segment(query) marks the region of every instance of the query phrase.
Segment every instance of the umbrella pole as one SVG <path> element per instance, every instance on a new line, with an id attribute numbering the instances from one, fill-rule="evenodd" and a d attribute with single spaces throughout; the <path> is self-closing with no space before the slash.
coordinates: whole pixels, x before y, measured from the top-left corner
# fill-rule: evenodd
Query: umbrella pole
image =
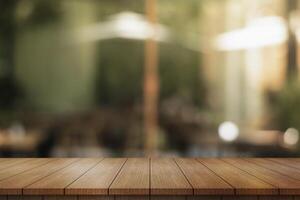
<path id="1" fill-rule="evenodd" d="M 145 54 L 144 59 L 145 57 L 144 70 L 144 120 L 145 142 L 145 154 L 148 156 L 154 156 L 157 150 L 158 136 L 158 109 L 159 87 L 159 81 L 157 69 L 158 67 L 158 48 L 157 43 L 155 39 L 155 30 L 153 35 L 145 41 Z M 146 14 L 148 21 L 152 24 L 156 24 L 157 22 L 156 4 L 156 0 L 145 0 L 146 4 L 145 8 Z"/>

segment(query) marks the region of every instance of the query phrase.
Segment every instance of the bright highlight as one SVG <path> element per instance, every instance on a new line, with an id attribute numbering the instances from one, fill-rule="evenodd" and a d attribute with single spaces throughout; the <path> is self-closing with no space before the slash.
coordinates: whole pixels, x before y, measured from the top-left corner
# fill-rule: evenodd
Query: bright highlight
<path id="1" fill-rule="evenodd" d="M 288 128 L 284 134 L 283 139 L 285 144 L 290 145 L 294 145 L 298 143 L 299 139 L 299 131 L 297 129 L 293 128 Z"/>
<path id="2" fill-rule="evenodd" d="M 218 130 L 219 136 L 221 139 L 227 142 L 235 141 L 239 134 L 239 129 L 235 123 L 228 121 L 221 123 Z"/>

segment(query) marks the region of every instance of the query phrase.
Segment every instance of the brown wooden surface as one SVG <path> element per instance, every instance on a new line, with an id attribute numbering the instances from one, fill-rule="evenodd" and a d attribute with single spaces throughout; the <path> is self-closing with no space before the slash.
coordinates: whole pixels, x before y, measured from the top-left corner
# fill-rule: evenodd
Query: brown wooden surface
<path id="1" fill-rule="evenodd" d="M 30 194 L 37 195 L 35 194 L 41 195 L 41 194 L 45 195 L 50 194 L 56 194 L 60 195 L 64 194 L 64 190 L 65 188 L 76 180 L 102 160 L 103 159 L 84 158 L 72 164 L 67 167 L 36 182 L 24 188 L 23 191 L 24 194 Z"/>
<path id="2" fill-rule="evenodd" d="M 281 174 L 275 171 L 269 170 L 256 164 L 243 159 L 223 159 L 224 161 L 229 163 L 237 167 L 242 170 L 243 170 L 260 179 L 278 188 L 281 188 L 279 192 L 279 193 L 283 195 L 287 194 L 300 195 L 300 189 L 299 191 L 300 185 L 300 181 L 291 178 Z"/>
<path id="3" fill-rule="evenodd" d="M 25 172 L 11 177 L 4 180 L 0 182 L 0 194 L 22 194 L 22 189 L 28 185 L 34 182 L 63 168 L 74 162 L 79 159 L 50 159 L 52 160 L 44 165 L 31 169 Z"/>
<path id="4" fill-rule="evenodd" d="M 110 195 L 111 194 L 120 195 L 149 195 L 150 185 L 150 160 L 145 158 L 144 159 L 140 158 L 129 158 L 116 178 L 112 184 L 109 190 Z"/>
<path id="5" fill-rule="evenodd" d="M 80 195 L 79 197 L 78 195 L 78 200 L 115 200 L 114 197 L 115 196 L 108 196 L 96 195 L 98 196 L 92 195 Z"/>
<path id="6" fill-rule="evenodd" d="M 41 200 L 44 198 L 41 196 L 35 196 L 29 195 L 25 196 L 17 195 L 9 195 L 8 197 L 7 195 L 7 200 Z"/>
<path id="7" fill-rule="evenodd" d="M 146 196 L 142 195 L 144 196 L 134 195 L 118 195 L 117 197 L 116 195 L 114 200 L 150 200 L 150 196 Z"/>
<path id="8" fill-rule="evenodd" d="M 269 158 L 267 159 L 277 163 L 291 167 L 298 169 L 300 169 L 300 160 L 297 161 L 296 159 L 286 158 Z"/>
<path id="9" fill-rule="evenodd" d="M 282 174 L 286 176 L 300 180 L 300 170 L 283 164 L 280 164 L 271 160 L 260 158 L 255 158 L 249 159 L 249 158 L 245 160 L 247 160 L 250 162 L 251 162 L 266 168 L 270 170 L 272 170 Z M 300 166 L 300 163 L 299 164 Z"/>
<path id="10" fill-rule="evenodd" d="M 234 199 L 268 200 L 300 200 L 300 182 L 299 178 L 300 168 L 300 159 L 291 158 L 285 159 L 281 158 L 261 158 L 257 159 L 247 158 L 200 159 L 174 158 L 103 158 L 76 158 L 66 159 L 62 158 L 18 159 L 12 159 L 0 158 L 0 200 L 23 200 L 27 199 L 64 200 L 102 200 L 149 199 L 150 195 L 152 200 L 168 199 L 187 200 L 230 200 Z"/>
<path id="11" fill-rule="evenodd" d="M 26 171 L 31 169 L 42 165 L 47 163 L 51 161 L 51 159 L 41 158 L 37 159 L 35 159 L 27 161 L 28 160 L 23 160 L 24 162 L 17 163 L 13 164 L 15 165 L 9 166 L 1 170 L 0 171 L 0 179 L 1 181 L 5 179 L 18 174 Z M 0 164 L 1 166 L 1 162 Z"/>
<path id="12" fill-rule="evenodd" d="M 294 200 L 294 197 L 292 196 L 259 196 L 259 200 Z"/>
<path id="13" fill-rule="evenodd" d="M 21 158 L 15 159 L 11 158 L 13 159 L 1 159 L 0 166 L 0 170 L 13 166 L 17 164 L 18 164 L 32 160 L 33 159 L 27 158 Z"/>
<path id="14" fill-rule="evenodd" d="M 118 196 L 86 195 L 82 195 L 76 196 L 78 195 L 67 196 L 57 195 L 45 196 L 33 195 L 35 196 L 29 195 L 25 196 L 15 195 L 10 195 L 8 196 L 0 196 L 0 200 L 151 200 L 165 200 L 299 200 L 300 196 L 273 196 L 275 195 L 269 196 L 254 196 L 256 195 L 250 196 L 245 195 L 239 196 L 232 195 L 220 196 L 181 196 L 152 196 L 126 195 Z"/>
<path id="15" fill-rule="evenodd" d="M 213 196 L 211 195 L 207 196 L 203 195 L 205 196 L 189 196 L 185 199 L 188 200 L 220 200 L 222 199 L 221 196 Z"/>
<path id="16" fill-rule="evenodd" d="M 222 200 L 258 200 L 260 199 L 256 196 L 224 196 L 223 195 Z"/>
<path id="17" fill-rule="evenodd" d="M 66 188 L 65 192 L 66 194 L 89 195 L 108 195 L 108 191 L 109 187 L 126 160 L 125 158 L 106 158 L 99 163 L 92 169 L 78 179 Z M 99 178 L 94 178 L 97 177 Z"/>
<path id="18" fill-rule="evenodd" d="M 193 194 L 193 190 L 191 186 L 181 171 L 178 167 L 174 160 L 170 159 L 162 159 L 158 158 L 156 159 L 151 159 L 151 194 L 158 195 L 184 195 L 188 194 L 192 195 Z"/>
<path id="19" fill-rule="evenodd" d="M 278 192 L 277 188 L 259 179 L 254 176 L 227 163 L 219 159 L 198 159 L 199 161 L 213 171 L 219 176 L 221 177 L 228 183 L 235 188 L 236 194 L 241 195 L 261 195 L 266 194 L 264 195 L 273 194 L 278 194 Z"/>
<path id="20" fill-rule="evenodd" d="M 233 195 L 234 193 L 234 189 L 227 183 L 213 172 L 206 167 L 195 159 L 176 158 L 175 161 L 181 169 L 191 185 L 192 185 L 194 192 L 195 195 L 209 195 L 216 194 L 214 195 L 221 194 L 229 194 Z"/>

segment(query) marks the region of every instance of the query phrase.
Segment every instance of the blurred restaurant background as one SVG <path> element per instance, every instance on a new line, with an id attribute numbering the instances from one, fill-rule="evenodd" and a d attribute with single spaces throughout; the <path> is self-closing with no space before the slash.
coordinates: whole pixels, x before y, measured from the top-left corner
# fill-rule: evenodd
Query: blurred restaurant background
<path id="1" fill-rule="evenodd" d="M 300 155 L 300 44 L 300 0 L 0 0 L 0 157 L 47 157 L 140 156 L 196 156 L 211 157 L 234 156 L 273 156 L 288 157 Z"/>

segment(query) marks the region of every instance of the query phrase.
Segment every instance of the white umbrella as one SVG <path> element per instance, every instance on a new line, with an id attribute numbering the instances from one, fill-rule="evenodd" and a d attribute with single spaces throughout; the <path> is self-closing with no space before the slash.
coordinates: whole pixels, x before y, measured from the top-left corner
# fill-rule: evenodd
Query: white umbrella
<path id="1" fill-rule="evenodd" d="M 105 22 L 98 23 L 84 27 L 79 30 L 76 35 L 76 42 L 91 42 L 115 38 L 121 38 L 137 40 L 145 40 L 151 38 L 157 41 L 161 42 L 165 42 L 169 40 L 170 36 L 168 29 L 164 26 L 160 24 L 152 24 L 148 22 L 146 18 L 142 15 L 137 13 L 131 12 L 124 12 L 111 16 L 109 20 Z"/>

